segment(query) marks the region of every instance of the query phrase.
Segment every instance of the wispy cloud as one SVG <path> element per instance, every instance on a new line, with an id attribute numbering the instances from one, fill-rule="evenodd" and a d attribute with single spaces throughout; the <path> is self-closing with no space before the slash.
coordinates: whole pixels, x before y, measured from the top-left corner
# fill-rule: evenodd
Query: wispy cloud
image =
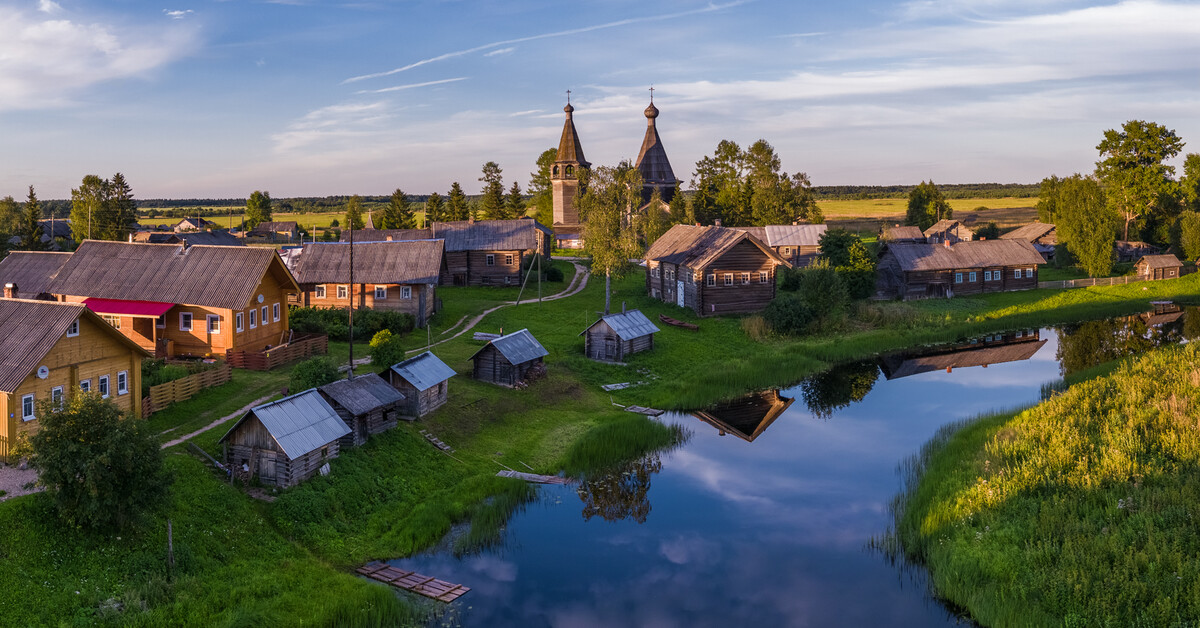
<path id="1" fill-rule="evenodd" d="M 402 85 L 372 90 L 360 90 L 355 94 L 374 94 L 387 93 L 423 87 L 450 83 L 467 80 L 468 76 L 452 78 L 416 83 Z"/>
<path id="2" fill-rule="evenodd" d="M 511 53 L 515 51 L 517 47 L 507 47 L 505 48 L 498 49 L 487 52 L 482 56 L 486 57 L 491 57 Z"/>
<path id="3" fill-rule="evenodd" d="M 403 72 L 432 63 L 525 42 L 574 35 L 633 24 L 666 20 L 723 10 L 745 4 L 754 0 L 737 0 L 723 4 L 712 4 L 700 9 L 661 15 L 626 19 L 573 29 L 559 31 L 494 42 L 471 48 L 450 52 L 424 59 L 387 71 L 350 77 L 342 83 L 349 83 L 388 76 Z"/>
<path id="4" fill-rule="evenodd" d="M 312 111 L 289 125 L 285 131 L 272 135 L 275 153 L 288 153 L 320 143 L 329 151 L 344 145 L 346 141 L 368 137 L 380 130 L 391 117 L 390 106 L 385 101 L 358 103 L 345 103 L 323 107 Z"/>
<path id="5" fill-rule="evenodd" d="M 167 16 L 173 19 L 177 20 L 185 18 L 186 16 L 194 13 L 194 11 L 190 9 L 182 10 L 171 10 L 163 9 L 163 13 Z"/>
<path id="6" fill-rule="evenodd" d="M 543 110 L 539 109 L 533 109 L 531 110 L 520 111 L 509 114 L 509 117 L 517 117 L 530 116 L 543 113 Z"/>
<path id="7" fill-rule="evenodd" d="M 43 13 L 52 14 L 58 13 L 62 11 L 62 7 L 57 3 L 52 0 L 39 0 L 38 5 L 38 10 Z"/>

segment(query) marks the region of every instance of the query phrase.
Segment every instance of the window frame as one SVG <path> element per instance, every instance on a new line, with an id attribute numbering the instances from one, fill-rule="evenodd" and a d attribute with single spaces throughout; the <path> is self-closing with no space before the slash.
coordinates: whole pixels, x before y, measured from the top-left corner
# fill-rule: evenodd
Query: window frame
<path id="1" fill-rule="evenodd" d="M 338 284 L 336 290 L 336 299 L 349 299 L 349 284 Z"/>
<path id="2" fill-rule="evenodd" d="M 977 281 L 978 281 L 978 275 L 977 271 L 970 271 L 969 274 L 969 282 L 973 283 Z"/>
<path id="3" fill-rule="evenodd" d="M 155 318 L 155 329 L 166 329 L 167 326 L 165 313 Z"/>
<path id="4" fill-rule="evenodd" d="M 180 312 L 179 323 L 180 331 L 192 331 L 193 329 L 194 319 L 193 312 Z M 187 321 L 185 327 L 185 320 Z"/>
<path id="5" fill-rule="evenodd" d="M 412 290 L 411 286 L 401 286 L 401 299 L 412 299 Z"/>
<path id="6" fill-rule="evenodd" d="M 1022 269 L 1018 268 L 1014 270 L 1014 279 L 1018 279 L 1022 278 Z"/>
<path id="7" fill-rule="evenodd" d="M 959 284 L 963 283 L 963 273 L 961 272 L 956 272 L 955 275 L 955 283 Z"/>
<path id="8" fill-rule="evenodd" d="M 52 388 L 50 394 L 51 403 L 56 409 L 62 409 L 65 398 L 65 394 L 64 387 L 60 385 Z"/>
<path id="9" fill-rule="evenodd" d="M 86 379 L 79 380 L 79 388 L 81 392 L 87 393 L 91 393 L 91 379 L 90 378 Z"/>
<path id="10" fill-rule="evenodd" d="M 265 327 L 269 322 L 269 311 L 268 307 L 264 305 L 260 309 L 260 324 Z"/>
<path id="11" fill-rule="evenodd" d="M 111 391 L 109 374 L 98 376 L 97 389 L 103 399 L 109 398 Z"/>
<path id="12" fill-rule="evenodd" d="M 221 333 L 221 316 L 214 314 L 208 314 L 206 317 L 206 329 L 208 334 L 217 334 Z"/>
<path id="13" fill-rule="evenodd" d="M 244 325 L 244 312 L 235 312 L 235 328 L 236 332 L 243 332 L 245 328 Z"/>
<path id="14" fill-rule="evenodd" d="M 386 300 L 388 291 L 386 286 L 375 285 L 374 290 L 374 300 Z"/>
<path id="15" fill-rule="evenodd" d="M 78 337 L 80 333 L 79 319 L 77 317 L 71 324 L 66 332 L 66 337 Z"/>
<path id="16" fill-rule="evenodd" d="M 128 394 L 129 390 L 128 371 L 119 371 L 117 374 L 117 396 Z"/>
<path id="17" fill-rule="evenodd" d="M 742 285 L 749 285 L 751 282 L 751 272 L 742 272 L 741 275 L 741 281 Z"/>
<path id="18" fill-rule="evenodd" d="M 759 283 L 765 284 L 769 282 L 769 271 L 759 271 Z"/>
<path id="19" fill-rule="evenodd" d="M 716 287 L 716 277 L 715 273 L 711 273 L 706 275 L 705 284 L 708 287 Z"/>
<path id="20" fill-rule="evenodd" d="M 723 286 L 734 286 L 734 273 L 723 273 Z"/>
<path id="21" fill-rule="evenodd" d="M 22 395 L 21 402 L 21 407 L 22 411 L 21 415 L 22 421 L 28 421 L 36 419 L 36 412 L 35 397 L 33 393 Z M 28 412 L 26 412 L 26 407 L 28 404 Z"/>
<path id="22" fill-rule="evenodd" d="M 249 308 L 248 329 L 256 329 L 258 325 L 257 324 L 257 308 Z"/>
<path id="23" fill-rule="evenodd" d="M 510 253 L 505 253 L 505 265 L 510 266 L 514 265 L 514 255 Z"/>
<path id="24" fill-rule="evenodd" d="M 495 254 L 485 254 L 485 266 L 495 266 Z"/>
<path id="25" fill-rule="evenodd" d="M 113 328 L 119 330 L 121 329 L 121 317 L 117 315 L 102 314 L 101 318 Z"/>
<path id="26" fill-rule="evenodd" d="M 326 297 L 326 286 L 323 284 L 317 284 L 314 289 L 314 298 L 324 299 L 328 297 Z"/>
<path id="27" fill-rule="evenodd" d="M 987 282 L 992 281 L 992 271 L 988 270 L 984 270 L 984 281 Z"/>
<path id="28" fill-rule="evenodd" d="M 281 317 L 281 307 L 279 302 L 272 303 L 272 308 L 273 320 L 276 322 L 280 321 Z"/>

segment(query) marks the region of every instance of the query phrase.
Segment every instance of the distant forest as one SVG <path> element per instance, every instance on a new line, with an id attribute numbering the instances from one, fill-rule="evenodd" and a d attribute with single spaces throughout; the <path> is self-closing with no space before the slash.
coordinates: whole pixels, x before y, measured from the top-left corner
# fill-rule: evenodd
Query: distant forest
<path id="1" fill-rule="evenodd" d="M 937 188 L 946 199 L 978 198 L 1031 198 L 1039 196 L 1040 183 L 1026 184 L 1011 183 L 1007 184 L 993 183 L 965 184 L 944 184 L 938 183 Z M 893 198 L 906 198 L 916 185 L 870 186 L 855 186 L 813 186 L 814 197 L 818 200 L 855 200 Z"/>

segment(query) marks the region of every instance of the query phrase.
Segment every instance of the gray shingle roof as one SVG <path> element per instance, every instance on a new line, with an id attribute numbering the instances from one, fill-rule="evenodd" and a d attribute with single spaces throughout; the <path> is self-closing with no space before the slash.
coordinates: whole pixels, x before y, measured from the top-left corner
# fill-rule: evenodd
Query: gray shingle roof
<path id="1" fill-rule="evenodd" d="M 760 248 L 764 253 L 778 264 L 791 267 L 789 263 L 784 260 L 772 249 L 756 237 L 744 230 L 711 226 L 700 227 L 680 224 L 675 225 L 651 245 L 644 256 L 645 260 L 654 260 L 686 266 L 693 269 L 701 269 L 743 240 L 748 240 Z"/>
<path id="2" fill-rule="evenodd" d="M 356 283 L 393 284 L 436 284 L 441 266 L 444 242 L 440 240 L 410 240 L 412 241 L 366 242 L 354 244 L 354 279 Z M 293 262 L 293 272 L 298 283 L 304 284 L 327 283 L 344 283 L 349 281 L 349 266 L 350 244 L 340 243 L 305 243 L 302 253 Z"/>
<path id="3" fill-rule="evenodd" d="M 183 232 L 174 235 L 180 240 L 185 241 L 190 245 L 244 246 L 243 240 L 231 234 L 225 230 L 215 230 L 211 231 Z M 155 242 L 152 238 L 149 242 Z"/>
<path id="4" fill-rule="evenodd" d="M 392 366 L 392 370 L 419 391 L 424 391 L 454 376 L 456 372 L 429 351 L 426 352 Z"/>
<path id="5" fill-rule="evenodd" d="M 48 287 L 57 273 L 71 257 L 70 253 L 15 251 L 0 261 L 0 286 L 9 283 L 16 284 L 17 296 L 23 298 L 36 298 L 39 294 L 46 293 Z"/>
<path id="6" fill-rule="evenodd" d="M 1141 258 L 1139 265 L 1144 264 L 1150 268 L 1170 268 L 1182 266 L 1182 264 L 1176 256 L 1172 254 L 1163 254 L 1161 255 L 1146 255 Z"/>
<path id="7" fill-rule="evenodd" d="M 907 240 L 918 241 L 925 241 L 925 234 L 916 226 L 894 226 L 884 229 L 880 239 L 887 241 Z"/>
<path id="8" fill-rule="evenodd" d="M 887 255 L 894 255 L 903 271 L 946 270 L 1016 265 L 1034 265 L 1046 263 L 1041 254 L 1026 240 L 987 240 L 957 242 L 950 247 L 940 244 L 896 243 L 889 245 Z"/>
<path id="9" fill-rule="evenodd" d="M 314 388 L 250 409 L 218 442 L 223 442 L 244 422 L 251 416 L 256 416 L 280 446 L 281 450 L 292 460 L 325 446 L 352 432 L 321 394 Z"/>
<path id="10" fill-rule="evenodd" d="M 420 240 L 433 238 L 431 229 L 383 229 L 367 228 L 354 230 L 353 237 L 356 242 L 375 242 L 405 240 Z M 351 230 L 342 230 L 338 241 L 348 242 L 351 234 Z"/>
<path id="11" fill-rule="evenodd" d="M 381 407 L 396 404 L 404 400 L 405 396 L 374 372 L 349 379 L 341 379 L 320 387 L 319 390 L 354 415 L 362 415 Z"/>
<path id="12" fill-rule="evenodd" d="M 532 335 L 526 328 L 521 330 L 492 340 L 488 344 L 493 346 L 512 364 L 519 364 L 548 355 L 547 351 Z M 485 347 L 471 357 L 473 358 L 487 347 Z"/>
<path id="13" fill-rule="evenodd" d="M 818 246 L 820 237 L 825 234 L 828 228 L 826 224 L 802 224 L 800 225 L 769 225 L 765 227 L 767 245 L 772 247 L 783 246 Z"/>
<path id="14" fill-rule="evenodd" d="M 649 184 L 657 183 L 675 185 L 676 179 L 656 128 L 655 118 L 659 115 L 659 111 L 652 102 L 644 112 L 648 122 L 644 139 L 634 166 L 641 172 L 644 183 Z"/>
<path id="15" fill-rule="evenodd" d="M 537 243 L 535 220 L 513 219 L 511 220 L 500 220 L 437 222 L 432 223 L 433 238 L 445 239 L 445 251 L 450 252 L 462 251 L 509 250 L 535 250 Z"/>
<path id="16" fill-rule="evenodd" d="M 557 162 L 575 162 L 586 168 L 591 165 L 586 160 L 573 122 L 572 115 L 574 108 L 569 104 L 563 109 L 566 114 L 564 126 L 555 158 Z"/>
<path id="17" fill-rule="evenodd" d="M 1031 242 L 1044 236 L 1051 231 L 1055 230 L 1056 225 L 1052 223 L 1035 222 L 1030 224 L 1024 225 L 1010 232 L 1001 235 L 1000 239 L 1023 239 Z"/>
<path id="18" fill-rule="evenodd" d="M 602 321 L 609 325 L 622 341 L 627 341 L 661 331 L 639 310 L 635 309 L 625 312 L 605 315 L 587 328 L 581 335 Z"/>

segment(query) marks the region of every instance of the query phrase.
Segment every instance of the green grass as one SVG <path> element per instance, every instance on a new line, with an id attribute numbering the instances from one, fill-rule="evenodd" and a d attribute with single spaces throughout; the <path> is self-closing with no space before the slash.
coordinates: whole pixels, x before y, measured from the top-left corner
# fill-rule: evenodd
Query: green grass
<path id="1" fill-rule="evenodd" d="M 271 220 L 275 222 L 282 222 L 295 221 L 307 231 L 330 228 L 331 222 L 336 219 L 344 229 L 345 217 L 345 211 L 299 213 L 273 213 Z M 160 216 L 155 218 L 148 218 L 143 216 L 139 218 L 138 223 L 146 226 L 178 224 L 183 218 L 169 218 Z M 219 228 L 228 228 L 231 217 L 227 208 L 205 208 L 220 210 L 216 215 L 206 216 L 206 220 L 214 221 Z M 232 224 L 236 227 L 240 225 L 245 217 L 244 208 L 234 208 L 232 215 Z M 423 212 L 419 211 L 414 214 L 419 222 L 423 216 Z"/>
<path id="2" fill-rule="evenodd" d="M 1117 368 L 1112 374 L 1080 383 L 1026 412 L 988 417 L 942 433 L 912 462 L 907 490 L 898 501 L 896 531 L 907 555 L 929 567 L 937 594 L 966 609 L 983 625 L 1007 626 L 1060 625 L 1194 625 L 1200 615 L 1200 537 L 1194 535 L 1200 500 L 1200 371 L 1195 368 L 1200 349 L 1190 345 L 1159 350 Z"/>

